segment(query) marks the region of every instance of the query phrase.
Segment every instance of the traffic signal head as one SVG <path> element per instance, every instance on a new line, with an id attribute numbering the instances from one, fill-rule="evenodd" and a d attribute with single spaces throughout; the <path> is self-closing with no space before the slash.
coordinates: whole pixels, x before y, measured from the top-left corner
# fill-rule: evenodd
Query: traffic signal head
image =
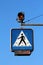
<path id="1" fill-rule="evenodd" d="M 24 23 L 23 22 L 25 16 L 23 12 L 19 12 L 18 15 L 18 19 L 20 23 Z"/>

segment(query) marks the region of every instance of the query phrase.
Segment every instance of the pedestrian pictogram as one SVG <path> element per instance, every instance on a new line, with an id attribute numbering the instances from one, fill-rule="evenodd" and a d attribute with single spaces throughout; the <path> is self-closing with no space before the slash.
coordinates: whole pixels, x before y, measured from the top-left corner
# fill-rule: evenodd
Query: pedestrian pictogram
<path id="1" fill-rule="evenodd" d="M 21 31 L 15 42 L 13 46 L 31 46 L 30 42 L 29 41 L 23 31 Z"/>

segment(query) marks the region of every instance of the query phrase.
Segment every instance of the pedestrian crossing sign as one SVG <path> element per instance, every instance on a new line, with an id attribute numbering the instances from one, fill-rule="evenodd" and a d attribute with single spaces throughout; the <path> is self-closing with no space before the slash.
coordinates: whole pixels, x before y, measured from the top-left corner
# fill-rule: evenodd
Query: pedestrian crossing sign
<path id="1" fill-rule="evenodd" d="M 11 32 L 11 49 L 14 53 L 15 50 L 28 50 L 32 51 L 33 49 L 33 30 L 31 29 L 12 29 Z"/>

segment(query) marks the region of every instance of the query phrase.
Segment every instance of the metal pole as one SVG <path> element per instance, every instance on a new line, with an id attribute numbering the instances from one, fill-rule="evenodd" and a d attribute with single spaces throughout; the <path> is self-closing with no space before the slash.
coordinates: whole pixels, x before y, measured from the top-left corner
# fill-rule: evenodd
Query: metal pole
<path id="1" fill-rule="evenodd" d="M 43 26 L 43 24 L 28 24 L 22 23 L 21 26 Z"/>

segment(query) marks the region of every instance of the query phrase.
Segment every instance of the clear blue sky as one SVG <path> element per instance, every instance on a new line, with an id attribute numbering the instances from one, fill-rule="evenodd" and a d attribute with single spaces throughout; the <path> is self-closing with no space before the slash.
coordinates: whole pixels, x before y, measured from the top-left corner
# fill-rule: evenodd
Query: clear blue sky
<path id="1" fill-rule="evenodd" d="M 14 56 L 14 52 L 13 54 L 10 50 L 10 29 L 13 28 L 19 28 L 20 27 L 19 23 L 18 25 L 16 20 L 17 14 L 19 11 L 23 11 L 24 12 L 26 16 L 25 17 L 26 19 L 24 20 L 27 20 L 34 17 L 35 16 L 37 16 L 43 14 L 43 0 L 0 0 L 0 65 L 43 65 L 43 27 L 37 27 L 39 26 L 35 27 L 37 26 L 33 27 L 34 26 L 30 27 L 32 26 L 29 27 L 29 26 L 25 28 L 32 28 L 34 31 L 34 50 L 32 54 L 30 55 L 32 56 L 19 56 L 21 57 L 17 56 Z M 43 16 L 41 17 L 40 17 L 37 19 L 33 20 L 33 22 L 34 22 L 37 23 L 35 22 L 39 23 L 43 23 Z"/>

